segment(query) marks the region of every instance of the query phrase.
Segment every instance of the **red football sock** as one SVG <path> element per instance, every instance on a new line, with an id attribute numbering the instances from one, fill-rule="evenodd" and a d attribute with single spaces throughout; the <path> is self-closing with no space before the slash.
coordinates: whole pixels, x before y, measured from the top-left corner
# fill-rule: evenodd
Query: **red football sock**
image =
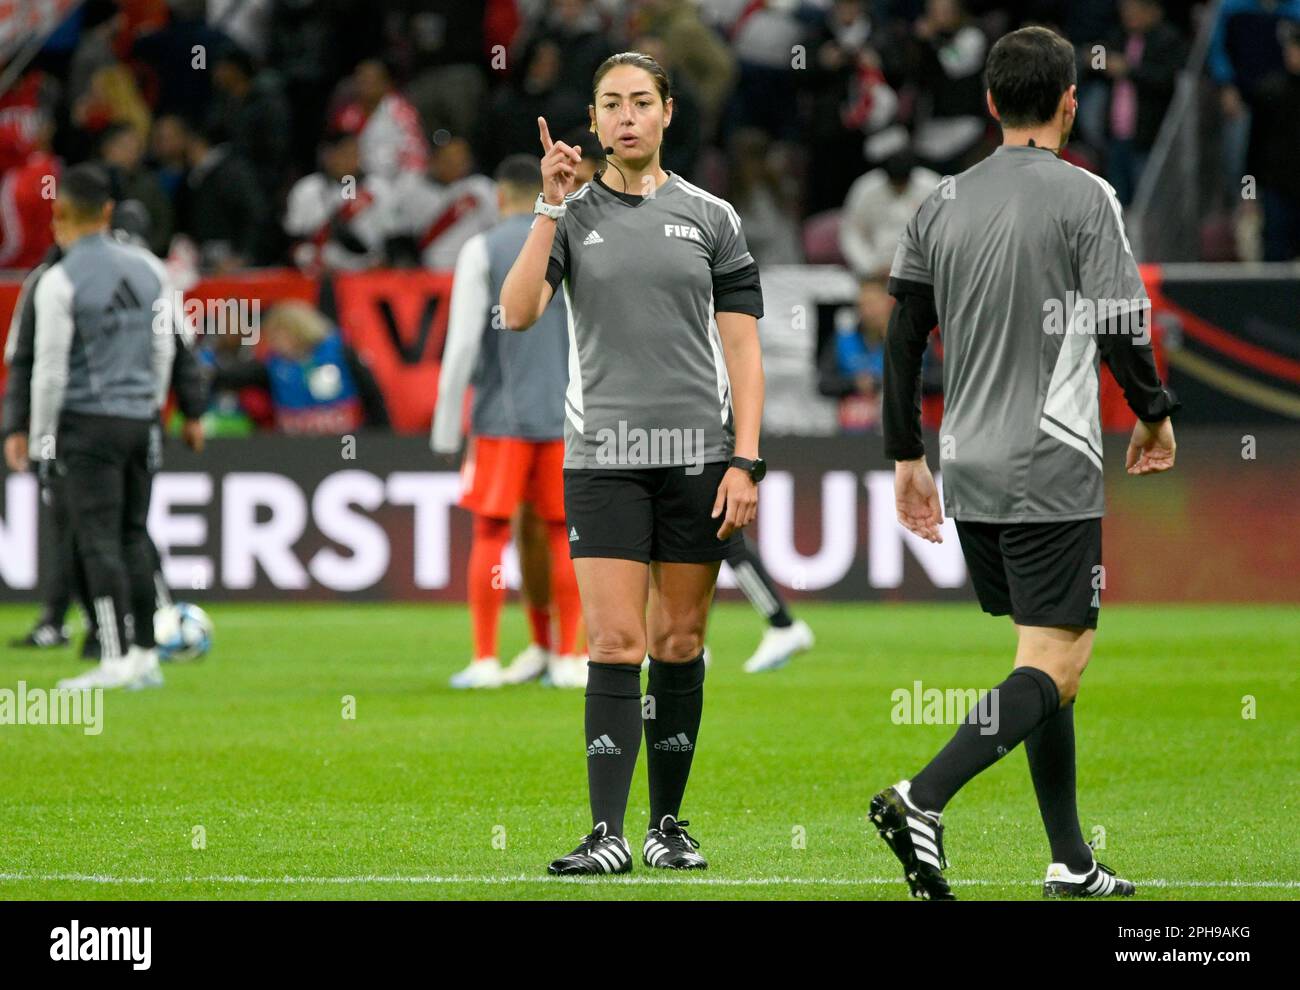
<path id="1" fill-rule="evenodd" d="M 576 654 L 578 636 L 581 620 L 581 605 L 575 573 L 569 554 L 568 531 L 564 521 L 547 523 L 547 533 L 551 556 L 551 598 L 553 610 L 558 614 L 559 635 L 558 652 L 562 655 Z"/>
<path id="2" fill-rule="evenodd" d="M 551 623 L 551 611 L 549 606 L 541 606 L 529 605 L 527 609 L 533 643 L 546 650 L 550 650 L 552 646 Z"/>
<path id="3" fill-rule="evenodd" d="M 510 525 L 508 520 L 475 516 L 468 570 L 468 600 L 471 616 L 475 660 L 497 656 L 499 618 L 504 598 L 505 588 L 500 565 L 504 549 L 510 538 Z"/>

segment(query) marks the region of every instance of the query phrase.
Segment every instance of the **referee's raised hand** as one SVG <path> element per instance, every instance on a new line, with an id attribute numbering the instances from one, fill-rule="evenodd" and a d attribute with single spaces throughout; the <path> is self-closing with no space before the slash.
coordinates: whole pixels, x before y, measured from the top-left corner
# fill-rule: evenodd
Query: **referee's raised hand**
<path id="1" fill-rule="evenodd" d="M 577 185 L 576 168 L 581 159 L 581 150 L 560 141 L 552 141 L 547 123 L 543 117 L 539 117 L 538 122 L 543 154 L 541 165 L 544 198 L 549 203 L 557 206 L 564 202 L 565 196 L 574 191 Z"/>

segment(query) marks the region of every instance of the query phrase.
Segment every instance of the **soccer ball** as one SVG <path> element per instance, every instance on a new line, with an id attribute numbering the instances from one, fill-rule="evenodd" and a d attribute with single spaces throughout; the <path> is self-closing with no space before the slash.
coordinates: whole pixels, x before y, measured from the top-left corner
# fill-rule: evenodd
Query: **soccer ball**
<path id="1" fill-rule="evenodd" d="M 184 661 L 200 659 L 209 652 L 212 643 L 213 627 L 211 620 L 201 608 L 191 603 L 178 602 L 156 610 L 154 618 L 154 635 L 160 659 L 164 661 Z"/>

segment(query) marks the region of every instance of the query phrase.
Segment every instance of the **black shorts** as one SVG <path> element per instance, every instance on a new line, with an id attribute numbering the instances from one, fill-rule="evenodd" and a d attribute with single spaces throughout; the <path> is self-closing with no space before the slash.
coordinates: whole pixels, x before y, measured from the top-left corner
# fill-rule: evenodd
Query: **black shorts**
<path id="1" fill-rule="evenodd" d="M 564 499 L 571 557 L 604 557 L 641 561 L 698 563 L 724 560 L 742 539 L 739 530 L 726 540 L 716 538 L 723 519 L 711 516 L 719 485 L 728 467 L 727 461 L 705 464 L 693 474 L 685 467 L 564 469 Z"/>
<path id="2" fill-rule="evenodd" d="M 1101 518 L 1065 522 L 1016 524 L 956 522 L 959 539 L 982 610 L 994 615 L 1011 615 L 1016 624 L 1030 626 L 1069 626 L 1096 629 L 1103 581 L 1101 566 Z"/>

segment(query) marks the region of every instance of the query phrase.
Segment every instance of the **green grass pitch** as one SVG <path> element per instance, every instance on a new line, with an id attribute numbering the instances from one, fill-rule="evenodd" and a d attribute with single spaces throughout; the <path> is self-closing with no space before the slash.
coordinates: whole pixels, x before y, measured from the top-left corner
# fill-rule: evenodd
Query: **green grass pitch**
<path id="1" fill-rule="evenodd" d="M 921 679 L 925 687 L 985 688 L 1002 679 L 1011 664 L 1013 630 L 970 605 L 808 605 L 799 609 L 818 635 L 817 649 L 776 674 L 748 676 L 739 669 L 762 630 L 746 604 L 719 605 L 708 634 L 713 658 L 695 767 L 683 810 L 712 864 L 706 874 L 669 875 L 638 866 L 631 877 L 572 882 L 545 877 L 548 860 L 572 848 L 588 827 L 581 692 L 528 687 L 469 693 L 450 691 L 446 680 L 468 657 L 468 620 L 463 607 L 337 604 L 212 607 L 217 647 L 204 663 L 167 667 L 163 690 L 106 694 L 102 735 L 88 736 L 77 726 L 0 726 L 0 898 L 531 898 L 724 898 L 906 899 L 901 871 L 863 817 L 872 792 L 916 771 L 951 734 L 952 726 L 894 724 L 892 692 Z M 1139 883 L 1145 899 L 1300 899 L 1300 865 L 1296 859 L 1296 755 L 1300 750 L 1300 609 L 1110 606 L 1103 611 L 1098 643 L 1078 706 L 1080 812 L 1086 836 L 1105 835 L 1102 860 Z M 951 880 L 962 899 L 1035 898 L 1049 857 L 1021 748 L 964 789 L 945 813 Z M 44 686 L 84 668 L 70 650 L 38 653 L 0 648 L 0 687 Z M 644 752 L 633 786 L 627 831 L 636 851 L 647 815 Z M 513 606 L 503 617 L 502 655 L 523 647 L 525 622 Z M 0 637 L 26 632 L 33 608 L 0 607 Z M 1243 718 L 1244 696 L 1254 697 L 1255 718 Z M 344 719 L 345 695 L 355 699 L 355 719 Z"/>

